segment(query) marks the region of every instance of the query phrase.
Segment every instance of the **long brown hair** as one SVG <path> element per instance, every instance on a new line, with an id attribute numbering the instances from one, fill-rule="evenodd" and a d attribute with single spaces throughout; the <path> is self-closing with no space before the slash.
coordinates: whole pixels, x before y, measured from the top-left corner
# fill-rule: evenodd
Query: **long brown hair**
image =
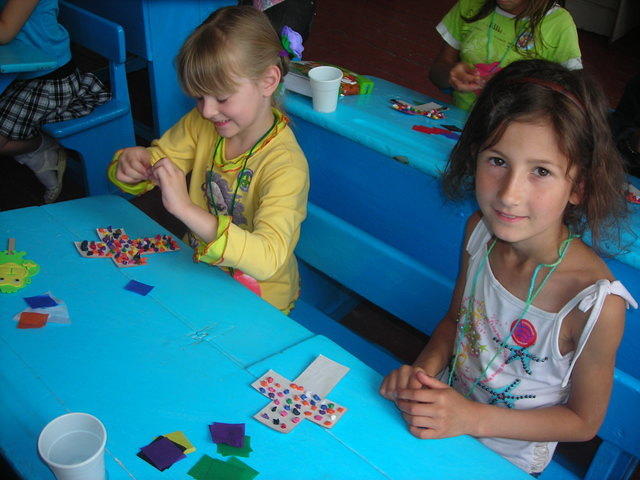
<path id="1" fill-rule="evenodd" d="M 604 253 L 600 246 L 605 238 L 618 244 L 621 219 L 627 214 L 627 207 L 623 194 L 623 187 L 626 181 L 623 161 L 614 145 L 607 121 L 607 102 L 599 85 L 582 70 L 569 70 L 562 65 L 544 60 L 521 60 L 511 64 L 497 74 L 488 82 L 470 114 L 460 138 L 449 157 L 442 184 L 444 192 L 451 199 L 459 198 L 474 188 L 476 160 L 481 151 L 496 144 L 510 123 L 516 121 L 534 122 L 539 121 L 549 122 L 556 134 L 559 149 L 569 160 L 567 172 L 575 165 L 577 171 L 572 185 L 580 191 L 582 199 L 578 205 L 568 205 L 565 211 L 564 221 L 573 233 L 579 234 L 590 228 L 594 248 Z"/>
<path id="2" fill-rule="evenodd" d="M 540 25 L 547 12 L 558 2 L 555 0 L 528 0 L 526 7 L 522 12 L 515 16 L 514 31 L 517 34 L 520 30 L 522 23 L 528 20 L 528 24 L 525 32 L 529 33 L 536 41 L 534 43 L 534 51 L 526 50 L 525 46 L 519 47 L 517 41 L 513 48 L 520 48 L 523 55 L 528 56 L 534 56 L 538 43 L 544 44 L 544 40 L 541 33 Z M 463 20 L 469 23 L 475 22 L 488 16 L 497 6 L 497 0 L 486 0 L 477 12 L 469 17 L 462 16 Z"/>
<path id="3" fill-rule="evenodd" d="M 236 78 L 241 77 L 257 80 L 262 76 L 268 67 L 275 65 L 280 69 L 282 78 L 288 71 L 289 56 L 281 56 L 282 46 L 278 35 L 264 13 L 252 7 L 246 6 L 231 6 L 221 8 L 212 13 L 185 41 L 176 59 L 177 69 L 182 87 L 187 94 L 193 97 L 208 95 L 223 95 L 231 93 L 237 88 Z"/>

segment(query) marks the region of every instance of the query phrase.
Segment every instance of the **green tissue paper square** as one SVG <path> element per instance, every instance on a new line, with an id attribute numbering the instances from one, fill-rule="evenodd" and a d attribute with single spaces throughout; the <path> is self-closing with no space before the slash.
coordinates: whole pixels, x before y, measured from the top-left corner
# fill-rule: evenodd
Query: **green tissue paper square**
<path id="1" fill-rule="evenodd" d="M 251 451 L 253 451 L 250 446 L 250 436 L 244 436 L 244 440 L 243 447 L 239 448 L 235 447 L 222 443 L 217 443 L 217 452 L 223 456 L 228 456 L 249 457 Z"/>

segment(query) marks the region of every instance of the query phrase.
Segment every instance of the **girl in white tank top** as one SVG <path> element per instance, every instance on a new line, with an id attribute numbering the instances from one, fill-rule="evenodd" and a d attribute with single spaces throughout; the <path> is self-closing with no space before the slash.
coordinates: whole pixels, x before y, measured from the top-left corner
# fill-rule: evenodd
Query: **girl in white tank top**
<path id="1" fill-rule="evenodd" d="M 480 209 L 468 221 L 461 267 L 449 310 L 413 366 L 405 365 L 386 376 L 380 389 L 382 395 L 396 402 L 413 436 L 428 439 L 470 434 L 530 474 L 541 472 L 551 460 L 557 441 L 583 441 L 594 437 L 604 417 L 612 382 L 615 354 L 623 333 L 625 308 L 638 305 L 595 252 L 578 237 L 589 226 L 592 246 L 613 230 L 604 229 L 622 217 L 625 207 L 622 191 L 624 170 L 610 138 L 606 135 L 605 104 L 600 89 L 581 72 L 572 72 L 557 64 L 537 59 L 513 63 L 493 78 L 482 93 L 451 156 L 444 179 L 445 192 L 455 195 L 472 186 Z"/>

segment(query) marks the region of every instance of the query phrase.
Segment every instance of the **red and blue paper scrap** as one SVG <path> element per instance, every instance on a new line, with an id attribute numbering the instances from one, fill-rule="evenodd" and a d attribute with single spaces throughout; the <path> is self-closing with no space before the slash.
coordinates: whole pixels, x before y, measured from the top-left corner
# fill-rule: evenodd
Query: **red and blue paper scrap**
<path id="1" fill-rule="evenodd" d="M 19 322 L 17 328 L 21 329 L 25 329 L 40 328 L 46 325 L 49 315 L 41 313 L 24 311 L 20 313 Z"/>
<path id="2" fill-rule="evenodd" d="M 453 132 L 449 130 L 436 127 L 429 127 L 421 125 L 414 125 L 412 128 L 413 130 L 428 134 L 435 134 L 442 135 L 446 137 L 454 140 L 458 140 L 461 136 L 457 133 Z"/>
<path id="3" fill-rule="evenodd" d="M 29 305 L 29 307 L 33 309 L 40 308 L 53 307 L 59 304 L 52 298 L 48 293 L 43 295 L 39 295 L 30 297 L 24 297 L 25 302 Z"/>
<path id="4" fill-rule="evenodd" d="M 67 307 L 63 301 L 54 297 L 50 292 L 44 294 L 30 297 L 24 297 L 25 302 L 30 306 L 12 317 L 18 323 L 17 328 L 26 329 L 44 327 L 48 322 L 66 324 L 71 324 Z"/>

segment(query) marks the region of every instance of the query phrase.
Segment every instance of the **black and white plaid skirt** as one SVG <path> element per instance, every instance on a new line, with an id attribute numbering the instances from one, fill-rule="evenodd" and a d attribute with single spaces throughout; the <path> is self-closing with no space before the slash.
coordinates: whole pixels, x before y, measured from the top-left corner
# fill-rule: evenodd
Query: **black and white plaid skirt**
<path id="1" fill-rule="evenodd" d="M 39 133 L 41 124 L 64 121 L 84 116 L 92 112 L 94 108 L 110 100 L 111 96 L 102 83 L 94 74 L 81 72 L 70 62 L 55 71 L 42 77 L 26 80 L 17 80 L 11 83 L 0 96 L 0 134 L 12 140 L 24 140 L 34 137 Z"/>

